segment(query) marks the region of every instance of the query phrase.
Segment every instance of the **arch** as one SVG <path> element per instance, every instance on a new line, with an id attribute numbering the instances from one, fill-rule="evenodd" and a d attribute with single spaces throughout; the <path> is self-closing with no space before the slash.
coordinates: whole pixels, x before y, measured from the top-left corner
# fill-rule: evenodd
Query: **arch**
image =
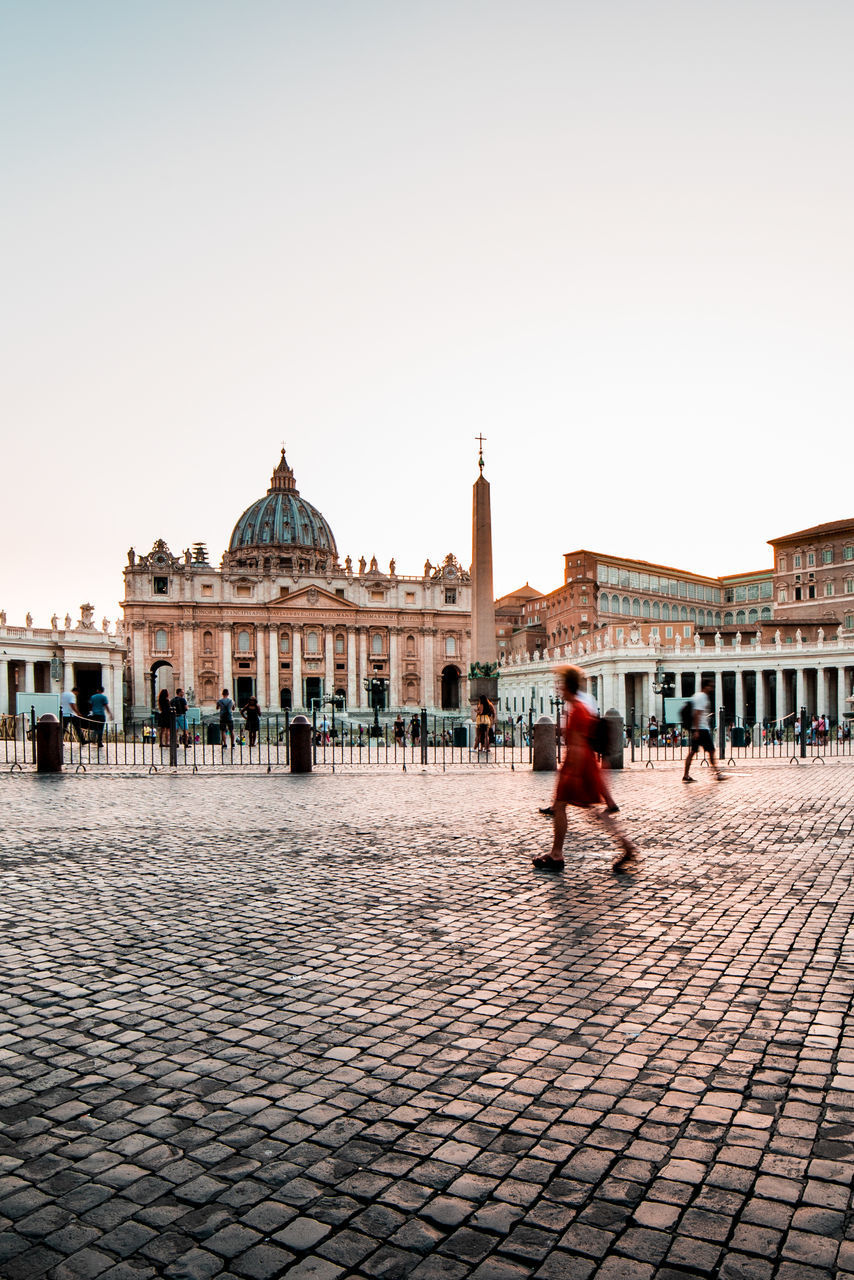
<path id="1" fill-rule="evenodd" d="M 280 708 L 283 710 L 290 710 L 293 704 L 292 699 L 292 692 L 290 688 L 281 688 L 280 693 Z"/>
<path id="2" fill-rule="evenodd" d="M 450 664 L 443 668 L 441 675 L 441 706 L 443 710 L 458 710 L 460 706 L 460 670 L 456 665 Z"/>
<path id="3" fill-rule="evenodd" d="M 334 696 L 342 709 L 347 707 L 347 695 L 345 687 L 340 687 L 334 690 Z"/>
<path id="4" fill-rule="evenodd" d="M 688 620 L 693 623 L 696 623 L 697 619 L 696 614 L 696 609 L 692 607 L 688 612 Z"/>
<path id="5" fill-rule="evenodd" d="M 665 602 L 662 607 L 662 619 L 665 621 L 670 621 L 671 619 L 670 607 L 668 603 Z"/>
<path id="6" fill-rule="evenodd" d="M 761 610 L 761 621 L 772 621 L 772 612 L 770 606 L 764 606 Z"/>
<path id="7" fill-rule="evenodd" d="M 680 610 L 679 617 L 682 622 L 687 621 L 687 607 L 683 605 Z"/>
<path id="8" fill-rule="evenodd" d="M 631 611 L 631 605 L 630 601 L 628 597 L 623 597 L 622 602 L 622 606 L 621 611 L 623 614 L 630 615 Z"/>
<path id="9" fill-rule="evenodd" d="M 716 611 L 714 617 L 714 623 L 718 628 L 721 624 L 721 615 L 720 611 Z"/>
<path id="10" fill-rule="evenodd" d="M 406 657 L 416 657 L 416 643 L 414 634 L 409 634 L 406 638 Z"/>
<path id="11" fill-rule="evenodd" d="M 616 613 L 620 613 L 620 599 L 617 595 L 613 595 L 611 599 L 611 612 Z"/>
<path id="12" fill-rule="evenodd" d="M 203 634 L 203 652 L 206 654 L 213 654 L 213 634 L 210 630 L 206 630 Z"/>
<path id="13" fill-rule="evenodd" d="M 286 653 L 290 652 L 290 637 L 289 632 L 285 631 L 280 633 L 279 642 L 279 647 L 281 652 Z"/>
<path id="14" fill-rule="evenodd" d="M 652 618 L 657 621 L 660 620 L 661 614 L 661 610 L 659 602 L 655 601 L 652 606 Z"/>
<path id="15" fill-rule="evenodd" d="M 758 620 L 758 612 L 756 608 L 751 608 L 748 613 L 748 623 L 756 623 Z"/>
<path id="16" fill-rule="evenodd" d="M 651 616 L 651 608 L 649 600 L 644 600 L 642 603 L 642 615 L 644 619 L 649 619 Z"/>
<path id="17" fill-rule="evenodd" d="M 744 610 L 737 611 L 735 620 L 737 625 L 744 625 L 746 622 L 746 614 Z"/>
<path id="18" fill-rule="evenodd" d="M 172 664 L 164 660 L 154 661 L 150 669 L 148 679 L 150 695 L 150 704 L 152 711 L 156 709 L 158 697 L 161 689 L 172 690 L 173 686 L 172 678 L 174 674 Z"/>
<path id="19" fill-rule="evenodd" d="M 237 651 L 240 653 L 247 653 L 251 652 L 251 636 L 249 631 L 245 629 L 241 629 L 238 633 L 237 640 Z"/>
<path id="20" fill-rule="evenodd" d="M 724 625 L 732 625 L 734 620 L 733 615 L 731 611 L 727 611 L 724 615 Z"/>
<path id="21" fill-rule="evenodd" d="M 600 600 L 600 612 L 609 612 L 610 605 L 609 602 L 609 597 L 607 593 L 602 593 Z"/>

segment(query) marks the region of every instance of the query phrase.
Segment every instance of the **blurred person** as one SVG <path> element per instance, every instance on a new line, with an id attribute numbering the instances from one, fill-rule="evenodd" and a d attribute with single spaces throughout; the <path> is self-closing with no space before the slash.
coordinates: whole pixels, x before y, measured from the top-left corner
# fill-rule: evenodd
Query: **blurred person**
<path id="1" fill-rule="evenodd" d="M 84 744 L 82 728 L 83 719 L 76 702 L 78 691 L 74 686 L 70 691 L 64 691 L 60 697 L 60 706 L 63 737 L 69 727 L 76 736 L 80 746 Z"/>
<path id="2" fill-rule="evenodd" d="M 727 780 L 727 776 L 718 764 L 710 727 L 711 697 L 714 691 L 714 684 L 707 679 L 702 685 L 701 690 L 693 695 L 689 700 L 692 710 L 691 742 L 685 761 L 684 771 L 682 779 L 683 783 L 692 783 L 696 781 L 690 774 L 690 765 L 701 748 L 707 753 L 712 768 L 718 781 Z"/>
<path id="3" fill-rule="evenodd" d="M 495 722 L 495 709 L 493 705 L 485 695 L 480 695 L 478 701 L 475 717 L 476 732 L 475 747 L 476 751 L 489 751 L 491 733 Z"/>
<path id="4" fill-rule="evenodd" d="M 609 810 L 607 785 L 603 788 L 603 774 L 594 748 L 593 737 L 596 721 L 587 698 L 578 696 L 585 677 L 578 667 L 567 667 L 561 673 L 561 686 L 566 705 L 564 728 L 565 754 L 558 778 L 552 807 L 554 830 L 553 844 L 549 853 L 532 859 L 534 868 L 559 871 L 565 866 L 563 848 L 567 830 L 567 805 L 589 809 L 601 800 L 606 802 L 606 809 L 592 812 L 620 848 L 620 853 L 613 863 L 613 869 L 618 872 L 634 870 L 638 855 L 637 847 L 621 830 Z"/>

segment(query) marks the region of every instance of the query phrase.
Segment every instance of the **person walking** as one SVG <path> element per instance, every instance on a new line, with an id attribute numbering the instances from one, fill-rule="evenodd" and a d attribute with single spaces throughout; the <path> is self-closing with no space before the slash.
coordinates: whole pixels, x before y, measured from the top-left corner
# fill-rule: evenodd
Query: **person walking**
<path id="1" fill-rule="evenodd" d="M 74 687 L 69 691 L 64 691 L 60 697 L 60 703 L 62 730 L 63 737 L 69 726 L 76 736 L 80 746 L 84 745 L 84 739 L 81 726 L 82 718 L 77 703 L 78 689 Z"/>
<path id="2" fill-rule="evenodd" d="M 686 757 L 682 783 L 693 783 L 697 780 L 690 776 L 690 766 L 698 751 L 702 748 L 707 754 L 718 781 L 727 781 L 727 776 L 719 766 L 716 757 L 713 739 L 710 728 L 711 696 L 714 691 L 714 684 L 707 679 L 702 685 L 701 690 L 693 695 L 689 701 L 692 709 L 691 743 Z"/>
<path id="3" fill-rule="evenodd" d="M 179 742 L 186 747 L 188 745 L 187 724 L 187 716 L 188 704 L 181 688 L 177 688 L 176 693 L 170 705 L 175 714 L 176 728 L 176 732 L 180 735 Z"/>
<path id="4" fill-rule="evenodd" d="M 554 831 L 552 848 L 548 853 L 532 859 L 534 868 L 561 872 L 565 864 L 563 849 L 567 830 L 567 805 L 590 809 L 619 847 L 620 852 L 612 865 L 616 872 L 635 870 L 638 854 L 637 848 L 621 829 L 611 811 L 614 806 L 607 785 L 603 786 L 602 772 L 592 741 L 596 720 L 585 697 L 579 695 L 584 679 L 583 671 L 576 667 L 567 667 L 560 673 L 563 697 L 566 705 L 564 725 L 565 755 L 558 778 L 552 807 Z M 600 801 L 605 803 L 605 809 L 592 810 Z"/>
<path id="5" fill-rule="evenodd" d="M 401 713 L 399 711 L 393 723 L 393 729 L 394 743 L 395 747 L 405 748 L 405 723 Z"/>
<path id="6" fill-rule="evenodd" d="M 419 744 L 420 738 L 420 721 L 417 715 L 413 714 L 411 718 L 409 729 L 411 745 L 413 749 Z"/>
<path id="7" fill-rule="evenodd" d="M 161 748 L 169 746 L 171 715 L 171 702 L 168 692 L 165 688 L 161 688 L 158 698 L 158 706 L 157 721 L 159 733 L 158 743 Z"/>
<path id="8" fill-rule="evenodd" d="M 251 695 L 242 709 L 249 741 L 249 746 L 250 750 L 255 746 L 258 736 L 260 725 L 260 706 L 255 696 Z"/>
<path id="9" fill-rule="evenodd" d="M 230 698 L 228 688 L 223 688 L 222 697 L 217 701 L 216 706 L 219 713 L 221 740 L 223 751 L 226 747 L 228 735 L 231 737 L 231 748 L 234 749 L 234 723 L 233 719 L 234 701 Z"/>
<path id="10" fill-rule="evenodd" d="M 97 748 L 100 752 L 103 741 L 103 736 L 107 717 L 114 718 L 105 693 L 103 686 L 99 686 L 97 690 L 90 699 L 89 719 L 93 721 L 96 735 Z"/>
<path id="11" fill-rule="evenodd" d="M 478 701 L 475 717 L 476 734 L 475 743 L 475 748 L 478 753 L 482 750 L 488 753 L 490 742 L 490 735 L 495 722 L 495 709 L 493 705 L 485 695 L 480 695 Z"/>

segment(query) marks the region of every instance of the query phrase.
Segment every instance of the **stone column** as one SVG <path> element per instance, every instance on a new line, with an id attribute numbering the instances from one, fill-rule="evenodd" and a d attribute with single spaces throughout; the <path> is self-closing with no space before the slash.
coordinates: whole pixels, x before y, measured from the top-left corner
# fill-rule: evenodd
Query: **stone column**
<path id="1" fill-rule="evenodd" d="M 63 661 L 63 691 L 68 692 L 72 690 L 74 683 L 74 679 L 73 662 L 64 656 Z"/>
<path id="2" fill-rule="evenodd" d="M 9 705 L 8 659 L 0 656 L 0 714 L 8 714 L 10 710 Z"/>
<path id="3" fill-rule="evenodd" d="M 367 694 L 363 685 L 364 679 L 368 676 L 367 629 L 362 626 L 359 630 L 359 664 L 358 687 L 358 706 L 361 710 L 367 706 Z"/>
<path id="4" fill-rule="evenodd" d="M 264 628 L 256 625 L 255 632 L 256 676 L 256 697 L 262 709 L 267 706 L 267 692 L 265 642 L 266 638 Z"/>
<path id="5" fill-rule="evenodd" d="M 429 708 L 434 708 L 438 705 L 435 695 L 435 628 L 427 628 L 424 632 L 422 682 L 422 704 Z M 466 706 L 466 682 L 467 671 L 463 667 L 460 683 L 460 692 L 461 710 Z"/>
<path id="6" fill-rule="evenodd" d="M 335 661 L 334 652 L 334 634 L 330 628 L 325 628 L 324 633 L 324 695 L 328 696 L 334 694 L 335 680 L 334 665 Z"/>
<path id="7" fill-rule="evenodd" d="M 269 632 L 269 693 L 268 708 L 271 713 L 278 713 L 280 709 L 280 669 L 278 628 L 270 625 Z"/>
<path id="8" fill-rule="evenodd" d="M 843 723 L 845 714 L 848 710 L 854 710 L 854 705 L 851 706 L 845 701 L 849 694 L 847 683 L 847 669 L 843 666 L 837 667 L 837 698 L 836 717 L 839 723 Z"/>
<path id="9" fill-rule="evenodd" d="M 761 668 L 756 670 L 756 706 L 755 717 L 757 724 L 761 725 L 765 717 L 765 681 L 764 672 Z"/>
<path id="10" fill-rule="evenodd" d="M 229 696 L 234 697 L 232 662 L 232 638 L 230 626 L 224 624 L 222 632 L 222 682 L 221 687 L 229 689 Z"/>
<path id="11" fill-rule="evenodd" d="M 194 653 L 195 629 L 193 623 L 185 623 L 183 630 L 183 670 L 182 674 L 184 695 L 186 696 L 190 688 L 194 688 L 195 684 Z"/>
<path id="12" fill-rule="evenodd" d="M 776 717 L 777 721 L 782 721 L 788 713 L 785 676 L 783 668 L 777 668 L 775 672 L 776 702 Z"/>
<path id="13" fill-rule="evenodd" d="M 720 708 L 723 704 L 722 681 L 722 672 L 719 668 L 714 671 L 714 682 L 713 713 L 717 724 Z"/>
<path id="14" fill-rule="evenodd" d="M 292 704 L 294 710 L 303 708 L 302 672 L 301 633 L 295 625 L 292 630 Z"/>
<path id="15" fill-rule="evenodd" d="M 148 710 L 150 703 L 150 684 L 147 680 L 147 673 L 144 659 L 143 632 L 144 624 L 135 623 L 133 628 L 132 649 L 132 703 L 134 707 Z"/>
<path id="16" fill-rule="evenodd" d="M 740 668 L 735 670 L 735 715 L 737 723 L 742 723 L 744 719 L 744 693 L 743 672 Z"/>
<path id="17" fill-rule="evenodd" d="M 804 674 L 802 666 L 799 665 L 796 669 L 795 702 L 794 712 L 796 716 L 800 717 L 801 708 L 804 704 L 805 690 Z"/>
<path id="18" fill-rule="evenodd" d="M 113 712 L 116 728 L 120 730 L 123 726 L 124 697 L 123 682 L 123 668 L 121 660 L 111 668 L 112 681 L 111 686 L 107 688 L 111 708 Z"/>
<path id="19" fill-rule="evenodd" d="M 358 707 L 358 688 L 356 664 L 356 633 L 354 627 L 350 626 L 347 631 L 347 710 Z"/>
<path id="20" fill-rule="evenodd" d="M 400 705 L 400 675 L 399 652 L 399 628 L 391 627 L 389 631 L 389 709 L 397 709 Z"/>
<path id="21" fill-rule="evenodd" d="M 35 692 L 35 680 L 34 667 L 35 665 L 33 661 L 25 661 L 25 682 L 24 691 L 30 693 Z"/>

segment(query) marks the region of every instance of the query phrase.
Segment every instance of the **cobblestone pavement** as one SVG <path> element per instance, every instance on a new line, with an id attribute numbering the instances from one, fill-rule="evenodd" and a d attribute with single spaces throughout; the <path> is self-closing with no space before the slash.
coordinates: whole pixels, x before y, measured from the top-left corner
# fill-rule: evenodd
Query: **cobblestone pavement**
<path id="1" fill-rule="evenodd" d="M 535 810 L 547 801 L 551 778 L 526 772 L 288 777 L 0 777 L 4 822 L 0 866 L 0 1275 L 5 1280 L 118 1280 L 294 1277 L 665 1280 L 695 1276 L 750 1280 L 825 1280 L 854 1273 L 851 1191 L 854 1082 L 851 799 L 854 765 L 746 768 L 721 787 L 702 769 L 696 787 L 682 787 L 675 769 L 626 773 L 615 780 L 628 828 L 647 852 L 638 876 L 615 877 L 601 832 L 574 817 L 563 876 L 532 871 L 529 854 L 547 847 L 548 827 Z"/>

